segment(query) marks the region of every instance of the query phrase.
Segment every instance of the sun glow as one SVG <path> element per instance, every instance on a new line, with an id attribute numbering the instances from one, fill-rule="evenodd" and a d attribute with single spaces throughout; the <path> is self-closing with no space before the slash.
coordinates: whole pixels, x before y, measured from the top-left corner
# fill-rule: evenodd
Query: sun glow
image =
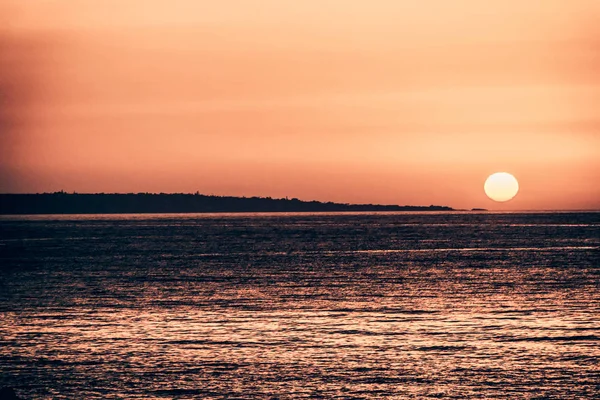
<path id="1" fill-rule="evenodd" d="M 519 185 L 517 179 L 511 174 L 504 172 L 499 172 L 493 174 L 488 177 L 485 183 L 484 188 L 486 195 L 491 199 L 498 202 L 505 202 L 510 200 L 515 197 L 519 190 Z"/>

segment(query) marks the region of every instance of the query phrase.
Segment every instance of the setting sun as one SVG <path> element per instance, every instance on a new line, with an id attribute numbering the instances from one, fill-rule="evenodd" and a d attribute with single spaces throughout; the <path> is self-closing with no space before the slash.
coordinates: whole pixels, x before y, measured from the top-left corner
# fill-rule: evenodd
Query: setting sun
<path id="1" fill-rule="evenodd" d="M 485 183 L 484 188 L 485 192 L 490 199 L 499 202 L 505 202 L 514 198 L 519 190 L 519 185 L 517 179 L 511 174 L 504 172 L 500 172 L 490 175 Z"/>

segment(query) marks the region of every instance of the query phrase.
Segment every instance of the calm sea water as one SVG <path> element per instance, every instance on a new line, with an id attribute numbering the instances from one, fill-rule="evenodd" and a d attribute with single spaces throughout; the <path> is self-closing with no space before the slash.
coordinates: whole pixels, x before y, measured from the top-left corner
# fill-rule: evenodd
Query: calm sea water
<path id="1" fill-rule="evenodd" d="M 473 214 L 443 213 L 439 214 L 181 215 L 3 217 L 0 221 L 0 386 L 11 386 L 25 399 L 367 398 L 425 399 L 434 398 L 477 399 L 586 399 L 600 396 L 600 213 Z"/>

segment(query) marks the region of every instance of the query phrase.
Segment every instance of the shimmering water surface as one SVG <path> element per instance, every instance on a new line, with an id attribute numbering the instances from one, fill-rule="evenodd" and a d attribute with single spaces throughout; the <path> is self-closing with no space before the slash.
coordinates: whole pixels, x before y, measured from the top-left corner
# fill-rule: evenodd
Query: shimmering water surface
<path id="1" fill-rule="evenodd" d="M 354 398 L 581 399 L 597 397 L 600 390 L 600 213 L 473 214 L 469 213 L 428 214 L 178 215 L 1 217 L 0 223 L 0 386 L 12 386 L 24 399 Z"/>

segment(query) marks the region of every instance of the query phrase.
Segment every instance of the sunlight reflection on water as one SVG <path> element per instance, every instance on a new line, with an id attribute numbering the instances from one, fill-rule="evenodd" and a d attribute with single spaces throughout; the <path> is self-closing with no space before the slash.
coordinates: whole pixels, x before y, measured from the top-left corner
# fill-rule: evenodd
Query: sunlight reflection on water
<path id="1" fill-rule="evenodd" d="M 405 214 L 195 216 L 134 217 L 13 218 L 1 220 L 0 325 L 0 386 L 13 386 L 23 397 L 52 399 L 321 397 L 330 398 L 591 398 L 600 388 L 600 325 L 599 214 Z"/>

